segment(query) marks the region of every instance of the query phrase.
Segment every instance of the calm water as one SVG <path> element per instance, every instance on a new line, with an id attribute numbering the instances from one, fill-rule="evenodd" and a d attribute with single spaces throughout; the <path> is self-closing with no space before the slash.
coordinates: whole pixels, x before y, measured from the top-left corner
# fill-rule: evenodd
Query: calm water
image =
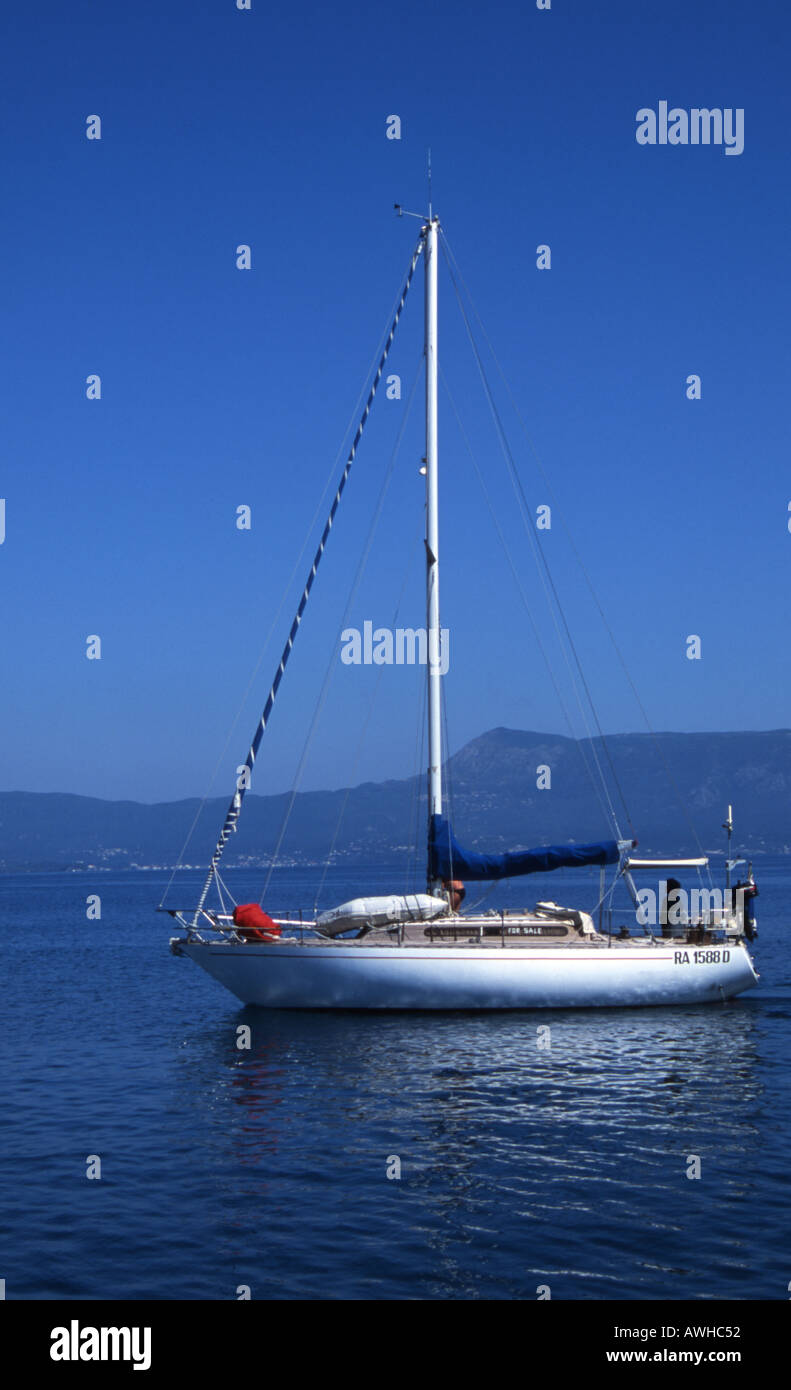
<path id="1" fill-rule="evenodd" d="M 786 1299 L 791 1270 L 787 1223 L 791 1120 L 791 986 L 787 945 L 791 914 L 791 862 L 777 858 L 757 863 L 761 987 L 739 1001 L 693 1009 L 472 1016 L 287 1014 L 245 1009 L 192 963 L 169 955 L 170 919 L 155 915 L 165 874 L 6 876 L 0 883 L 0 937 L 3 969 L 2 1162 L 0 1185 L 0 1270 L 9 1298 L 235 1299 L 238 1285 L 249 1284 L 253 1298 L 535 1299 L 538 1284 L 550 1284 L 553 1299 Z M 283 871 L 273 904 L 311 903 L 302 873 Z M 551 892 L 561 900 L 581 902 L 580 883 L 555 877 Z M 258 897 L 260 879 L 230 874 L 238 898 Z M 360 887 L 337 874 L 324 899 L 339 901 Z M 85 898 L 95 890 L 102 895 L 102 922 L 86 921 Z M 87 1155 L 101 1156 L 102 1180 L 86 1179 Z M 551 1024 L 551 1051 L 538 1051 L 536 1028 Z M 240 1022 L 253 1028 L 249 1052 L 235 1046 Z M 685 1176 L 690 1153 L 702 1159 L 701 1180 Z M 401 1181 L 386 1178 L 388 1156 L 401 1158 Z M 170 900 L 193 901 L 191 887 Z"/>

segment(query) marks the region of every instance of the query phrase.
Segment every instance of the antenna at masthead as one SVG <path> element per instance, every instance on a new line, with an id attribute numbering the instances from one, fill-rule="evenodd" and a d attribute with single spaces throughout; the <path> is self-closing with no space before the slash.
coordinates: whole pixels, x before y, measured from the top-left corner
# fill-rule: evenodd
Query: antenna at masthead
<path id="1" fill-rule="evenodd" d="M 431 159 L 431 150 L 428 146 L 427 155 L 428 191 L 429 221 L 432 221 L 432 182 Z"/>

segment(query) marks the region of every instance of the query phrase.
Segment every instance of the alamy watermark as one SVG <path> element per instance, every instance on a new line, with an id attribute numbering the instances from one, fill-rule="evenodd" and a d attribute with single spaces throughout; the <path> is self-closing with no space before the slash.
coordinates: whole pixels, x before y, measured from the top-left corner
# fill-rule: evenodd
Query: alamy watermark
<path id="1" fill-rule="evenodd" d="M 341 661 L 347 665 L 428 665 L 433 673 L 445 676 L 449 668 L 449 630 L 442 627 L 438 635 L 423 628 L 375 628 L 371 621 L 364 621 L 362 630 L 348 627 L 341 632 Z"/>
<path id="2" fill-rule="evenodd" d="M 745 903 L 744 886 L 738 886 L 732 889 L 707 888 L 696 888 L 688 891 L 667 881 L 661 881 L 658 892 L 651 888 L 640 889 L 637 894 L 636 915 L 638 923 L 643 926 L 681 927 L 702 919 L 722 920 L 743 912 Z"/>
<path id="3" fill-rule="evenodd" d="M 643 145 L 724 145 L 725 155 L 740 155 L 744 149 L 744 108 L 692 108 L 688 110 L 676 107 L 668 109 L 668 101 L 660 100 L 656 111 L 652 108 L 642 108 L 636 112 L 637 129 L 635 135 L 636 141 Z"/>

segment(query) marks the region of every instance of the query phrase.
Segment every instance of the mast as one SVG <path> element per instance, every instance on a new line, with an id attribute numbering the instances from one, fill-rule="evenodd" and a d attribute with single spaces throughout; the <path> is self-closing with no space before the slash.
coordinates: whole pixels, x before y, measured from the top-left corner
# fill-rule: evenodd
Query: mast
<path id="1" fill-rule="evenodd" d="M 433 818 L 442 814 L 441 678 L 439 591 L 438 467 L 437 384 L 438 379 L 437 290 L 438 220 L 430 213 L 425 229 L 425 349 L 426 371 L 426 538 L 427 628 L 428 786 L 429 829 Z M 440 883 L 429 880 L 429 892 L 437 889 Z"/>

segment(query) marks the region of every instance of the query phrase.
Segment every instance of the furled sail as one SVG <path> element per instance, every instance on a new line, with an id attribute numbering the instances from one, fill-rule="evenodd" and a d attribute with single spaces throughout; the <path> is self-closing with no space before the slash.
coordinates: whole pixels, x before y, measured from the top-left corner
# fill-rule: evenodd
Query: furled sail
<path id="1" fill-rule="evenodd" d="M 429 876 L 433 879 L 454 879 L 479 880 L 496 879 L 570 867 L 601 866 L 618 862 L 620 854 L 618 841 L 613 840 L 584 844 L 571 844 L 513 851 L 498 855 L 477 853 L 465 850 L 456 841 L 449 822 L 440 816 L 432 816 L 429 849 Z"/>

